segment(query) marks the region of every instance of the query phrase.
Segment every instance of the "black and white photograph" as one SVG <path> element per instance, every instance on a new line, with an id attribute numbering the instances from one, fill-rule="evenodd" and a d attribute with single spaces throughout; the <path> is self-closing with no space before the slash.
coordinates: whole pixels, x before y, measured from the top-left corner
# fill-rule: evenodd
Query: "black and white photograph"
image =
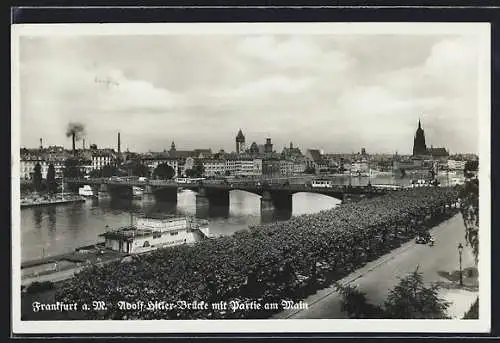
<path id="1" fill-rule="evenodd" d="M 245 23 L 193 24 L 23 24 L 12 26 L 12 317 L 14 333 L 66 333 L 397 332 L 487 332 L 490 328 L 490 69 L 490 24 L 480 23 Z"/>

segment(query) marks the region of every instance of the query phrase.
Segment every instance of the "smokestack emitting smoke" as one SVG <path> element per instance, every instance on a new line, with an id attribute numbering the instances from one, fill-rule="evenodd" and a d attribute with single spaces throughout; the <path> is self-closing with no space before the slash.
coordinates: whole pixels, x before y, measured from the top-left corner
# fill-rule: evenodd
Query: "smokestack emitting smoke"
<path id="1" fill-rule="evenodd" d="M 121 150 L 121 145 L 120 136 L 120 132 L 118 132 L 118 154 L 120 154 Z"/>
<path id="2" fill-rule="evenodd" d="M 40 138 L 40 150 L 43 149 L 42 138 Z"/>
<path id="3" fill-rule="evenodd" d="M 72 137 L 72 145 L 73 155 L 75 155 L 75 151 L 76 147 L 75 148 L 76 141 L 78 141 L 83 138 L 85 134 L 85 130 L 83 124 L 77 123 L 69 123 L 68 126 L 66 134 L 67 137 Z"/>
<path id="4" fill-rule="evenodd" d="M 83 145 L 82 143 L 83 149 L 84 151 L 85 149 L 85 139 L 83 139 Z"/>

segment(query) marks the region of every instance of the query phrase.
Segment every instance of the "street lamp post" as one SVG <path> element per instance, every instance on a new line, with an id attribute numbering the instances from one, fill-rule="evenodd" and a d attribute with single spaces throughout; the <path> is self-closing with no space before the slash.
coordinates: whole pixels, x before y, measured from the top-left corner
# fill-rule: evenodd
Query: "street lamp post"
<path id="1" fill-rule="evenodd" d="M 463 279 L 462 262 L 462 258 L 463 246 L 460 242 L 458 245 L 459 257 L 459 262 L 460 282 L 460 286 L 463 286 Z"/>

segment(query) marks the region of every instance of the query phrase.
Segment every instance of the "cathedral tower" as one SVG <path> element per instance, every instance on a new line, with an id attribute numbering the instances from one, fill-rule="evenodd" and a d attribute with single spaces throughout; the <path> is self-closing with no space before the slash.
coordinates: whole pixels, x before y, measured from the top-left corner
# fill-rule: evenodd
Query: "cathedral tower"
<path id="1" fill-rule="evenodd" d="M 425 134 L 423 129 L 422 129 L 420 120 L 419 119 L 418 126 L 414 139 L 413 152 L 413 156 L 421 155 L 425 155 L 427 153 L 427 149 L 425 141 Z"/>

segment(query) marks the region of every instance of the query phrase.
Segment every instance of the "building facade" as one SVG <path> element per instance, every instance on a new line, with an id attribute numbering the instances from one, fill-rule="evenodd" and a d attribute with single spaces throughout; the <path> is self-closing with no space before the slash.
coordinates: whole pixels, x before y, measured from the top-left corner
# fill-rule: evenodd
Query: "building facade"
<path id="1" fill-rule="evenodd" d="M 50 147 L 45 149 L 21 149 L 20 154 L 20 178 L 24 180 L 31 180 L 33 176 L 36 164 L 40 164 L 42 179 L 46 179 L 49 166 L 52 164 L 55 170 L 55 178 L 58 179 L 62 178 L 66 159 L 72 155 L 61 147 Z"/>
<path id="2" fill-rule="evenodd" d="M 329 170 L 328 163 L 323 157 L 320 151 L 321 150 L 313 149 L 307 149 L 306 154 L 305 153 L 307 167 L 312 168 L 318 173 Z"/>
<path id="3" fill-rule="evenodd" d="M 278 159 L 267 159 L 267 158 L 262 160 L 262 174 L 268 176 L 279 176 L 281 171 L 280 160 Z"/>
<path id="4" fill-rule="evenodd" d="M 224 176 L 225 174 L 226 168 L 226 164 L 225 160 L 217 159 L 204 159 L 200 161 L 203 163 L 204 171 L 204 176 L 209 177 Z"/>
<path id="5" fill-rule="evenodd" d="M 256 176 L 262 174 L 262 159 L 244 158 L 235 158 L 235 156 L 223 159 L 205 159 L 201 160 L 204 168 L 204 177 L 230 176 Z"/>
<path id="6" fill-rule="evenodd" d="M 294 174 L 294 165 L 293 161 L 289 160 L 282 159 L 279 163 L 280 163 L 280 174 L 284 176 L 289 176 Z"/>
<path id="7" fill-rule="evenodd" d="M 106 166 L 114 165 L 116 161 L 115 157 L 117 157 L 113 153 L 106 151 L 102 151 L 98 150 L 92 152 L 92 157 L 91 164 L 92 170 L 99 170 Z"/>
<path id="8" fill-rule="evenodd" d="M 458 170 L 463 171 L 467 162 L 468 161 L 462 160 L 455 160 L 449 159 L 447 162 L 447 166 L 449 170 Z"/>

